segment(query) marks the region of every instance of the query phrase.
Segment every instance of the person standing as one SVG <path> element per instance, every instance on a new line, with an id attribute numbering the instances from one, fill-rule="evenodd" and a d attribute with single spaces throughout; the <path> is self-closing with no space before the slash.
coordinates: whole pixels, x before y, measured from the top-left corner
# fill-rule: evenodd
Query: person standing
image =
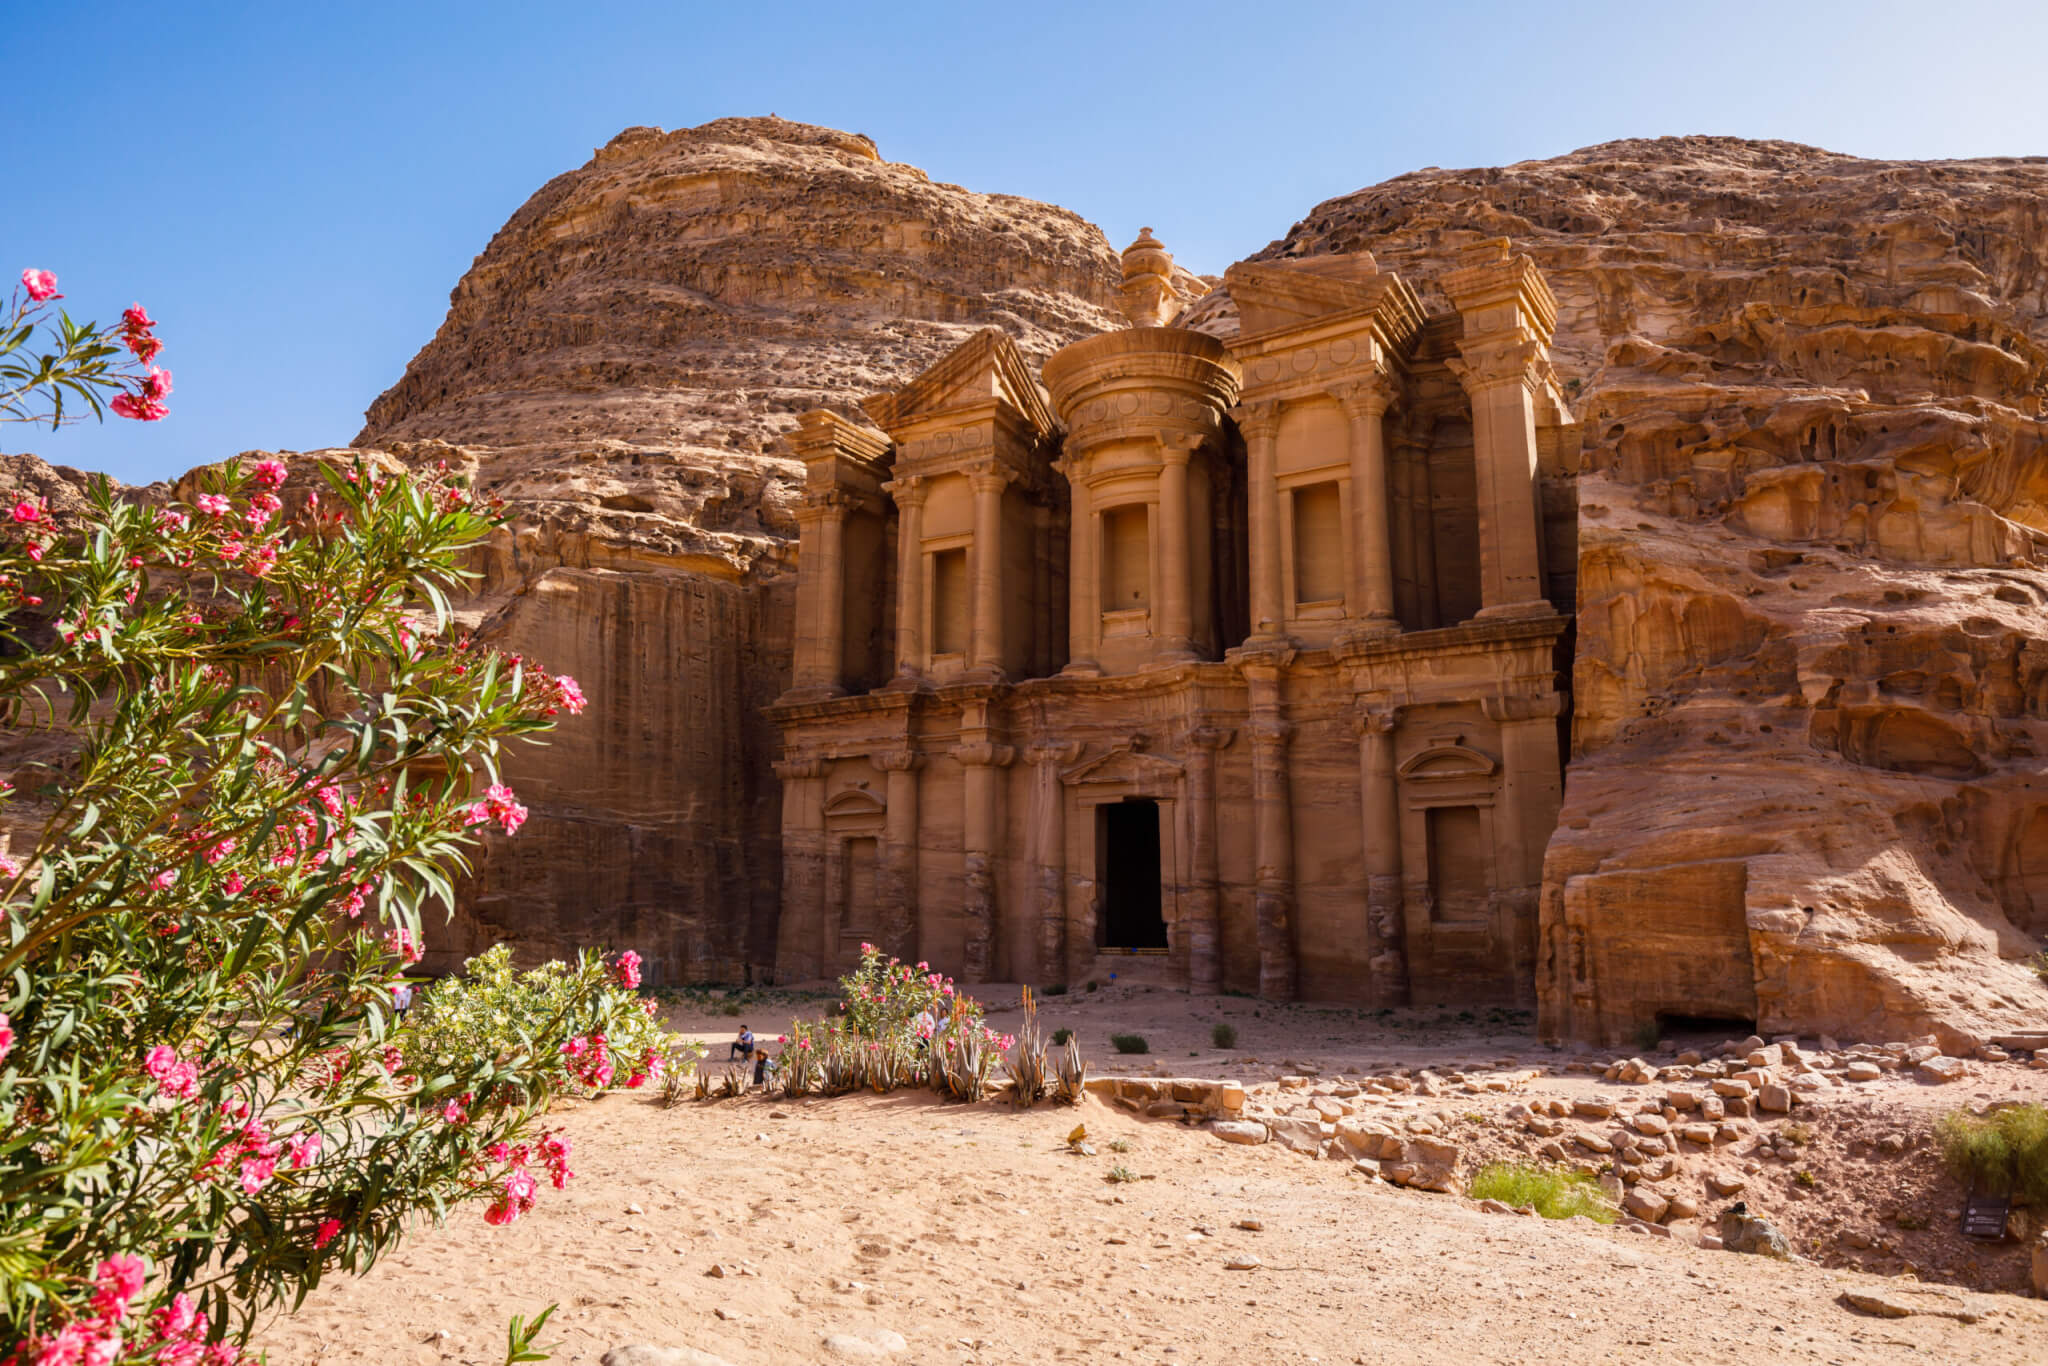
<path id="1" fill-rule="evenodd" d="M 409 981 L 402 980 L 394 987 L 392 995 L 396 1017 L 401 1024 L 406 1021 L 413 1003 L 414 989 Z"/>

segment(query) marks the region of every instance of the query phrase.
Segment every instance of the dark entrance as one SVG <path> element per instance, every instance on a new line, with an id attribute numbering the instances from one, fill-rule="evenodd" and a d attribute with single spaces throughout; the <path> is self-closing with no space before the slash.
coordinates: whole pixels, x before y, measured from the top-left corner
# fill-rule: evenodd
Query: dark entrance
<path id="1" fill-rule="evenodd" d="M 1130 799 L 1097 807 L 1099 880 L 1102 891 L 1101 947 L 1109 949 L 1164 949 L 1168 942 L 1161 907 L 1160 815 L 1158 802 L 1148 799 Z"/>

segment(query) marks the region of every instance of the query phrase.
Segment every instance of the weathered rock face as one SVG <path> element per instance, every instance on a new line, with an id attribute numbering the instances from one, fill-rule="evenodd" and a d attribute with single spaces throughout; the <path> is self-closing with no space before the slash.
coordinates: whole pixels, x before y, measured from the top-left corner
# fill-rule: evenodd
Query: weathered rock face
<path id="1" fill-rule="evenodd" d="M 1694 138 L 1621 142 L 1504 169 L 1416 173 L 1320 206 L 1268 256 L 1361 249 L 1420 279 L 1478 236 L 1507 235 L 1537 259 L 1562 304 L 1553 358 L 1573 393 L 1583 442 L 1576 464 L 1544 470 L 1546 509 L 1577 520 L 1573 741 L 1562 818 L 1546 859 L 1541 988 L 1545 1032 L 1616 1040 L 1660 1015 L 1717 1017 L 1860 1037 L 1992 1035 L 2041 1014 L 2048 992 L 2020 963 L 2048 932 L 2048 613 L 2048 449 L 2041 413 L 2048 358 L 2048 171 L 2042 158 L 1923 163 L 1865 161 L 1790 144 Z M 1210 327 L 1230 326 L 1223 300 L 1203 301 Z"/>
<path id="2" fill-rule="evenodd" d="M 730 119 L 674 133 L 635 127 L 541 189 L 503 228 L 454 290 L 447 320 L 394 387 L 373 404 L 356 446 L 389 448 L 410 461 L 458 461 L 521 514 L 484 559 L 485 582 L 463 614 L 482 636 L 579 678 L 592 707 L 507 770 L 534 815 L 517 839 L 492 841 L 450 933 L 433 936 L 441 967 L 501 938 L 537 955 L 602 942 L 637 946 L 654 981 L 732 979 L 772 962 L 779 896 L 777 738 L 759 710 L 789 685 L 796 503 L 804 471 L 777 439 L 803 411 L 826 406 L 857 416 L 857 399 L 903 382 L 983 326 L 998 325 L 1034 357 L 1114 324 L 1115 258 L 1099 231 L 1063 209 L 932 182 L 917 168 L 884 162 L 864 137 L 773 119 Z"/>

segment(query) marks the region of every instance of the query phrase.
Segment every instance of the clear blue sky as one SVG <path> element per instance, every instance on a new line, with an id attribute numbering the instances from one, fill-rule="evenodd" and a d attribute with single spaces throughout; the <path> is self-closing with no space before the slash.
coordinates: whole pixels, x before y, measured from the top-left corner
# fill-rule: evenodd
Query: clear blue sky
<path id="1" fill-rule="evenodd" d="M 0 427 L 0 448 L 146 481 L 245 449 L 342 444 L 443 318 L 449 290 L 490 236 L 534 190 L 629 124 L 683 127 L 726 115 L 767 113 L 859 131 L 937 179 L 1057 201 L 1099 224 L 1118 245 L 1149 223 L 1191 268 L 1213 272 L 1281 235 L 1317 201 L 1418 167 L 1488 165 L 1550 156 L 1615 137 L 1710 133 L 1794 139 L 1860 155 L 1915 158 L 2048 153 L 2048 104 L 2040 96 L 2048 7 L 2028 0 L 1688 5 L 1630 4 L 916 4 L 476 3 L 46 4 L 0 0 L 0 48 L 9 56 L 8 187 L 0 215 L 0 270 L 53 269 L 78 316 L 110 320 L 133 299 L 158 317 L 177 387 L 167 422 L 44 430 Z"/>

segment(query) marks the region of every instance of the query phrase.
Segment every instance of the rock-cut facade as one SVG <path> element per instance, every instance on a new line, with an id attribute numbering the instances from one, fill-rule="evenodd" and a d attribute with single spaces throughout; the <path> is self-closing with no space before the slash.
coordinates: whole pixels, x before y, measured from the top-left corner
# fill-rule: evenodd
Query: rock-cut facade
<path id="1" fill-rule="evenodd" d="M 790 443 L 805 464 L 792 685 L 768 712 L 782 734 L 782 903 L 774 970 L 783 981 L 842 973 L 868 943 L 972 981 L 1130 980 L 1382 1007 L 1457 1001 L 1535 1005 L 1543 857 L 1561 802 L 1560 651 L 1571 609 L 1573 517 L 1545 515 L 1542 484 L 1575 459 L 1579 433 L 1548 356 L 1558 306 L 1539 268 L 1502 238 L 1475 244 L 1422 293 L 1364 251 L 1234 265 L 1223 281 L 1239 325 L 1227 340 L 1187 325 L 1171 257 L 1147 230 L 1122 256 L 1124 328 L 1070 342 L 1035 368 L 1000 329 L 981 330 L 909 383 L 861 404 L 872 426 L 828 409 L 805 414 Z"/>

